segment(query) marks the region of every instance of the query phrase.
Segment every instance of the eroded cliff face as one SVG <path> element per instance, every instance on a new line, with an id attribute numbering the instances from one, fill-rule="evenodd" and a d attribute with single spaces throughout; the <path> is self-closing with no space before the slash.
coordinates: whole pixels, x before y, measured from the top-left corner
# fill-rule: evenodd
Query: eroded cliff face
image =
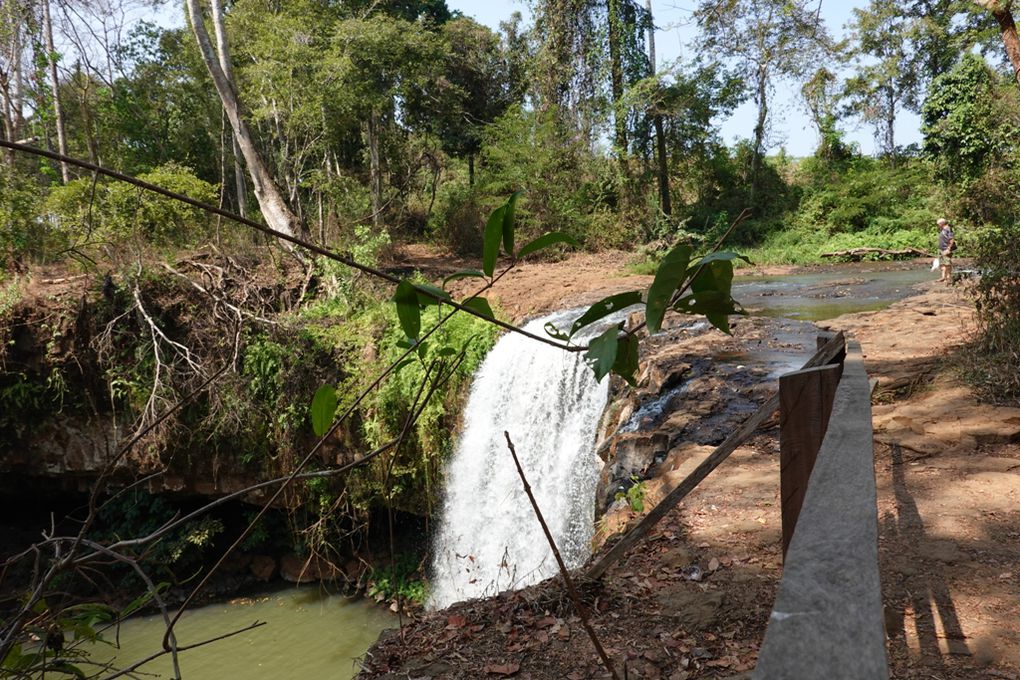
<path id="1" fill-rule="evenodd" d="M 626 514 L 628 507 L 627 491 L 639 483 L 644 504 L 648 508 L 683 480 L 684 476 L 776 390 L 778 374 L 796 368 L 814 352 L 817 328 L 809 323 L 760 317 L 736 319 L 732 324 L 733 335 L 728 336 L 695 319 L 674 316 L 669 327 L 658 335 L 642 339 L 642 361 L 638 389 L 629 389 L 621 382 L 612 385 L 609 405 L 601 423 L 597 452 L 605 462 L 595 499 L 596 511 L 605 524 L 618 521 L 613 515 Z"/>
<path id="2" fill-rule="evenodd" d="M 271 314 L 291 296 L 286 277 L 245 283 L 246 290 L 224 279 L 215 293 L 210 282 L 202 292 L 177 275 L 152 271 L 134 276 L 73 274 L 43 268 L 20 280 L 19 299 L 0 313 L 0 493 L 88 491 L 103 470 L 113 463 L 108 480 L 112 489 L 151 476 L 142 487 L 154 493 L 174 492 L 186 495 L 218 495 L 244 488 L 267 470 L 268 455 L 252 455 L 250 433 L 274 434 L 263 410 L 252 409 L 243 417 L 226 400 L 239 396 L 250 378 L 244 374 L 242 332 L 258 332 L 229 319 L 233 291 L 238 296 L 258 296 L 247 307 L 249 315 Z M 200 389 L 165 421 L 160 416 L 219 371 L 217 390 Z M 139 428 L 155 423 L 145 436 L 121 457 L 117 454 Z M 222 263 L 198 256 L 188 261 L 222 269 Z M 274 453 L 267 446 L 255 454 Z"/>

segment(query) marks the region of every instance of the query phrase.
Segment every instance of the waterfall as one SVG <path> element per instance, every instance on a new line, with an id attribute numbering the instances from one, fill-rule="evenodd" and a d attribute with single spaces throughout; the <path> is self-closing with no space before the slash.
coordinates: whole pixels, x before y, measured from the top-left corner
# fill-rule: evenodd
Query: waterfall
<path id="1" fill-rule="evenodd" d="M 558 572 L 558 567 L 520 481 L 503 433 L 509 432 L 526 476 L 567 567 L 578 567 L 589 556 L 594 520 L 594 493 L 602 463 L 593 451 L 598 423 L 607 401 L 608 379 L 599 384 L 579 353 L 566 352 L 510 332 L 499 340 L 476 373 L 464 413 L 462 431 L 454 454 L 448 462 L 444 495 L 433 550 L 430 606 L 439 609 L 458 601 L 490 595 L 535 583 Z M 562 329 L 581 313 L 577 309 L 534 320 L 524 328 L 539 335 L 550 320 Z"/>

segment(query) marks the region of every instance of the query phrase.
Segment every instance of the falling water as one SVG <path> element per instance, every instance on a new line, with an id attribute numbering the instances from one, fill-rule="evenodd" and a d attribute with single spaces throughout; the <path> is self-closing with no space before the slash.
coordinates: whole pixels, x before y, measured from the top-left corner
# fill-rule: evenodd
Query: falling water
<path id="1" fill-rule="evenodd" d="M 433 549 L 431 607 L 440 608 L 458 601 L 480 597 L 532 584 L 557 572 L 557 566 L 520 481 L 503 433 L 509 432 L 532 490 L 568 568 L 578 566 L 589 556 L 594 517 L 594 492 L 602 462 L 593 452 L 598 422 L 606 405 L 608 380 L 598 384 L 580 354 L 566 352 L 512 333 L 503 337 L 488 355 L 474 378 L 456 451 L 449 462 L 442 510 Z M 550 320 L 562 329 L 580 314 L 578 310 L 558 313 L 529 323 L 525 329 L 538 334 Z"/>

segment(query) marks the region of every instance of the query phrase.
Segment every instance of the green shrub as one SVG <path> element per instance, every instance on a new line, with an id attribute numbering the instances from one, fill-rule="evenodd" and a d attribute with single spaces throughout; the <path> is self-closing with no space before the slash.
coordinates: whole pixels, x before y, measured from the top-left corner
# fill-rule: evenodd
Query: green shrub
<path id="1" fill-rule="evenodd" d="M 428 229 L 433 238 L 462 256 L 475 256 L 482 251 L 482 236 L 485 218 L 481 209 L 477 191 L 460 179 L 443 183 L 437 193 L 436 202 L 428 224 Z"/>
<path id="2" fill-rule="evenodd" d="M 44 257 L 52 248 L 48 242 L 49 230 L 47 223 L 38 217 L 40 198 L 39 186 L 28 177 L 6 163 L 0 162 L 0 271 L 6 271 L 17 261 L 25 257 L 38 258 Z"/>
<path id="3" fill-rule="evenodd" d="M 207 213 L 184 203 L 146 191 L 125 183 L 96 181 L 86 177 L 73 180 L 66 185 L 54 188 L 45 201 L 44 212 L 53 232 L 64 242 L 74 244 L 79 248 L 103 244 L 117 248 L 127 240 L 139 239 L 143 243 L 155 246 L 190 246 L 209 237 L 212 222 Z M 199 179 L 183 166 L 168 164 L 138 177 L 142 180 L 205 203 L 216 203 L 216 188 Z"/>

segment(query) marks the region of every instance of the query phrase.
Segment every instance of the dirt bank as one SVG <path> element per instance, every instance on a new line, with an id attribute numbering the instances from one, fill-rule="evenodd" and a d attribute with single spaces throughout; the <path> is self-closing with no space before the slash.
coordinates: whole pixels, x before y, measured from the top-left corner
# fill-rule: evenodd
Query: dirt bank
<path id="1" fill-rule="evenodd" d="M 1020 411 L 979 404 L 958 375 L 956 358 L 973 327 L 972 307 L 965 286 L 945 287 L 922 283 L 917 294 L 882 311 L 843 316 L 824 325 L 845 330 L 862 342 L 868 374 L 879 379 L 874 408 L 879 503 L 881 567 L 892 678 L 1020 678 L 1020 590 L 1017 578 L 1020 550 Z M 774 426 L 757 434 L 660 523 L 655 533 L 584 594 L 593 612 L 593 626 L 613 660 L 627 663 L 629 678 L 742 678 L 753 668 L 781 571 L 778 489 L 778 432 Z M 529 589 L 432 613 L 381 640 L 366 657 L 365 678 L 608 677 L 558 583 L 543 583 Z M 620 278 L 607 257 L 599 274 L 573 268 L 573 262 L 532 265 L 536 280 L 510 279 L 499 292 L 500 305 L 524 317 L 542 310 L 538 291 L 577 290 L 583 281 L 604 295 L 618 285 L 639 289 L 647 279 Z M 678 470 L 671 470 L 656 482 L 674 484 Z M 635 512 L 618 507 L 617 524 Z M 681 466 L 697 463 L 697 450 Z"/>

